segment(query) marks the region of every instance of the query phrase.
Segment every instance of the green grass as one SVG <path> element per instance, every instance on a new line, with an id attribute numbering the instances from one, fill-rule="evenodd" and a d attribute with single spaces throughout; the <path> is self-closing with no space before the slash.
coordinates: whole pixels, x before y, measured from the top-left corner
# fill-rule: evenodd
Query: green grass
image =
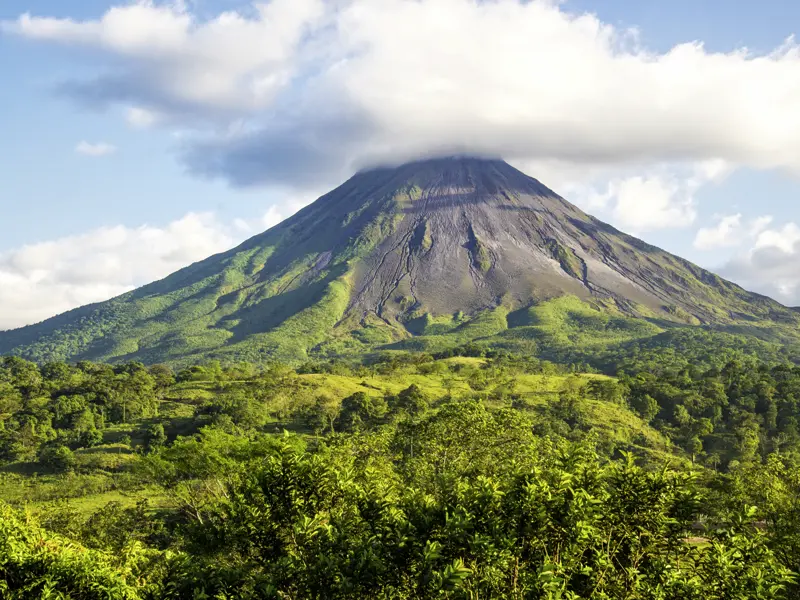
<path id="1" fill-rule="evenodd" d="M 339 399 L 357 392 L 363 392 L 371 396 L 395 394 L 415 383 L 431 399 L 441 398 L 449 394 L 455 397 L 475 395 L 489 399 L 496 389 L 505 384 L 501 381 L 490 381 L 476 389 L 471 381 L 473 374 L 478 372 L 485 359 L 456 357 L 435 362 L 429 374 L 399 371 L 385 376 L 362 377 L 322 374 L 300 375 L 301 387 L 293 393 L 294 402 L 311 403 L 316 396 L 323 395 Z M 612 438 L 624 444 L 634 444 L 634 440 L 646 440 L 648 447 L 655 449 L 667 449 L 668 443 L 664 436 L 645 423 L 632 411 L 622 406 L 585 399 L 586 417 L 590 426 L 606 433 Z M 544 406 L 558 399 L 559 393 L 564 387 L 567 377 L 558 375 L 519 374 L 514 376 L 516 382 L 514 392 L 521 395 L 532 408 Z M 578 379 L 583 387 L 593 378 L 606 378 L 602 375 L 584 374 Z M 459 372 L 458 366 L 464 367 Z"/>
<path id="2" fill-rule="evenodd" d="M 147 500 L 150 507 L 168 509 L 172 508 L 171 500 L 161 489 L 155 486 L 128 491 L 110 491 L 69 498 L 67 505 L 81 517 L 88 517 L 112 502 L 118 503 L 124 508 L 132 507 L 142 500 Z M 62 499 L 29 502 L 25 505 L 34 515 L 43 516 L 55 509 L 61 508 L 65 504 Z"/>
<path id="3" fill-rule="evenodd" d="M 2 472 L 0 476 L 0 499 L 11 504 L 34 504 L 68 498 L 80 498 L 99 495 L 113 491 L 119 484 L 111 474 L 100 472 L 62 475 L 56 474 L 27 474 Z"/>
<path id="4" fill-rule="evenodd" d="M 488 272 L 492 265 L 492 258 L 490 252 L 486 246 L 475 233 L 471 225 L 468 229 L 469 236 L 468 247 L 474 268 L 483 273 Z"/>
<path id="5" fill-rule="evenodd" d="M 328 285 L 319 301 L 290 317 L 267 333 L 254 335 L 248 341 L 248 346 L 253 346 L 258 358 L 287 359 L 291 362 L 308 360 L 308 350 L 323 341 L 343 316 L 349 302 L 351 286 L 349 276 L 345 275 L 333 281 Z M 241 352 L 237 352 L 237 357 L 241 357 Z"/>
<path id="6" fill-rule="evenodd" d="M 518 321 L 526 324 L 516 330 L 509 332 L 509 337 L 528 334 L 549 344 L 557 346 L 566 345 L 580 346 L 611 343 L 653 336 L 663 331 L 660 327 L 641 319 L 633 318 L 599 309 L 573 296 L 566 296 L 545 302 L 527 309 L 527 315 L 518 316 Z"/>
<path id="7" fill-rule="evenodd" d="M 574 278 L 583 280 L 585 276 L 585 262 L 577 256 L 574 252 L 566 248 L 557 241 L 553 239 L 547 241 L 547 247 L 554 259 L 558 261 L 562 269 Z"/>
<path id="8" fill-rule="evenodd" d="M 401 350 L 435 352 L 476 340 L 483 340 L 502 332 L 508 329 L 507 315 L 509 311 L 504 305 L 483 311 L 471 319 L 461 316 L 453 315 L 439 316 L 425 315 L 421 320 L 411 324 L 413 328 L 422 334 L 382 347 L 388 350 Z"/>
<path id="9" fill-rule="evenodd" d="M 494 372 L 486 370 L 487 358 L 454 357 L 425 363 L 371 371 L 367 374 L 299 374 L 288 372 L 276 388 L 267 388 L 262 396 L 269 416 L 264 431 L 279 433 L 284 427 L 308 437 L 314 434 L 296 415 L 322 396 L 337 402 L 359 391 L 375 397 L 395 395 L 413 384 L 419 387 L 435 407 L 446 398 L 480 398 L 491 408 L 510 407 L 512 397 L 522 398 L 527 410 L 537 414 L 546 413 L 567 385 L 586 386 L 592 379 L 606 376 L 593 374 L 576 376 Z M 139 455 L 131 449 L 145 444 L 145 431 L 154 418 L 110 426 L 104 430 L 104 445 L 75 451 L 76 471 L 65 474 L 50 474 L 35 463 L 22 463 L 6 466 L 0 473 L 0 499 L 16 506 L 25 505 L 44 512 L 57 501 L 68 501 L 71 507 L 87 515 L 113 501 L 129 506 L 144 498 L 150 499 L 152 506 L 170 508 L 170 501 L 165 492 L 142 485 L 136 474 Z M 626 448 L 633 448 L 663 458 L 668 456 L 669 446 L 665 438 L 626 407 L 584 399 L 581 403 L 583 426 Z M 257 391 L 253 381 L 229 381 L 221 388 L 219 383 L 207 381 L 185 382 L 174 385 L 160 404 L 157 419 L 163 422 L 171 440 L 177 435 L 191 435 L 197 430 L 193 416 L 203 404 L 213 399 L 220 389 L 233 392 L 240 388 L 247 393 Z M 500 310 L 471 325 L 483 331 L 493 331 L 505 318 L 505 312 Z M 121 436 L 131 437 L 131 446 L 120 444 Z"/>

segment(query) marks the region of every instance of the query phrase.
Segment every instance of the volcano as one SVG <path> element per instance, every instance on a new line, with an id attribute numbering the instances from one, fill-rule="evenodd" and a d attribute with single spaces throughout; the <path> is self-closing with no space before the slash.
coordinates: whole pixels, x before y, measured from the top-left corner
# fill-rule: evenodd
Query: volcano
<path id="1" fill-rule="evenodd" d="M 110 300 L 71 311 L 37 324 L 0 334 L 0 354 L 15 354 L 35 360 L 90 360 L 194 363 L 201 358 L 262 361 L 276 359 L 297 361 L 388 347 L 422 334 L 466 331 L 488 313 L 504 322 L 499 327 L 514 327 L 513 314 L 557 298 L 571 298 L 601 312 L 663 325 L 729 325 L 769 322 L 796 325 L 799 314 L 768 298 L 750 292 L 702 268 L 619 231 L 585 213 L 546 186 L 500 160 L 452 156 L 361 172 L 280 224 L 234 248 L 183 269 L 162 280 Z"/>

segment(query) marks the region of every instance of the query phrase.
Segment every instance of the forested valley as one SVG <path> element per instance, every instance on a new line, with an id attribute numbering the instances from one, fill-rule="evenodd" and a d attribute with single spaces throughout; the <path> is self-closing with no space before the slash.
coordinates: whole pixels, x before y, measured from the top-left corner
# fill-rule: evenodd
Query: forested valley
<path id="1" fill-rule="evenodd" d="M 681 353 L 637 351 L 568 366 L 470 344 L 434 354 L 393 352 L 357 361 L 324 361 L 299 366 L 207 363 L 176 371 L 165 365 L 33 363 L 7 356 L 0 365 L 0 598 L 123 598 L 128 599 L 299 598 L 791 599 L 800 593 L 800 366 L 738 350 L 719 350 L 700 334 Z"/>

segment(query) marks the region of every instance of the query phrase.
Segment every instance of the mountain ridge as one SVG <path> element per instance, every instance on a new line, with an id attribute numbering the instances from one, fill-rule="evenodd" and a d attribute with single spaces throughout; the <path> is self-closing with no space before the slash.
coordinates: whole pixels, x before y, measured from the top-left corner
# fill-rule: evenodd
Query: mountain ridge
<path id="1" fill-rule="evenodd" d="M 798 312 L 760 294 L 755 294 L 588 215 L 550 189 L 501 160 L 459 156 L 426 160 L 362 171 L 284 221 L 234 247 L 111 300 L 75 309 L 34 325 L 0 333 L 0 354 L 12 353 L 36 360 L 141 360 L 145 362 L 179 361 L 201 357 L 258 360 L 282 359 L 301 360 L 317 355 L 357 352 L 387 346 L 416 335 L 415 323 L 422 319 L 453 329 L 501 307 L 506 313 L 567 296 L 621 317 L 684 325 L 726 326 L 731 325 L 798 324 Z"/>

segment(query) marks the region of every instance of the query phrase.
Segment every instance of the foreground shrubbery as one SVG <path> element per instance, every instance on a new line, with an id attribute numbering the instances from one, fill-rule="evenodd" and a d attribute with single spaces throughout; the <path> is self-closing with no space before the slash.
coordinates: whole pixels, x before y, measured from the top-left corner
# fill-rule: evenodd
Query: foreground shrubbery
<path id="1" fill-rule="evenodd" d="M 103 531 L 114 531 L 114 522 L 124 522 L 131 541 L 105 538 L 84 527 L 83 543 L 115 551 L 112 555 L 79 547 L 46 533 L 5 508 L 1 514 L 0 571 L 8 589 L 29 589 L 17 598 L 47 597 L 45 589 L 74 598 L 543 598 L 763 599 L 790 598 L 794 591 L 785 538 L 782 558 L 771 548 L 771 536 L 753 527 L 754 512 L 735 513 L 711 502 L 693 476 L 666 468 L 644 469 L 629 455 L 610 462 L 595 454 L 590 443 L 553 442 L 533 436 L 530 420 L 514 410 L 489 411 L 479 402 L 452 402 L 423 418 L 405 414 L 389 425 L 332 437 L 311 448 L 295 436 L 244 439 L 208 429 L 199 440 L 186 440 L 148 456 L 147 475 L 176 491 L 190 509 L 172 527 L 172 551 L 143 550 L 140 543 L 154 543 L 152 524 L 128 511 L 105 515 Z M 699 532 L 694 530 L 709 508 L 715 511 L 714 524 Z"/>
<path id="2" fill-rule="evenodd" d="M 595 457 L 577 449 L 557 457 L 549 464 L 497 478 L 448 474 L 431 490 L 387 484 L 387 478 L 374 471 L 357 475 L 347 466 L 284 449 L 231 489 L 231 498 L 215 516 L 207 546 L 234 563 L 230 568 L 215 571 L 222 579 L 209 584 L 207 564 L 184 575 L 181 588 L 184 594 L 198 586 L 213 595 L 223 591 L 233 597 L 353 598 L 688 598 L 778 598 L 785 595 L 790 576 L 756 531 L 730 529 L 714 532 L 708 546 L 695 545 L 685 540 L 699 511 L 699 499 L 687 477 L 667 471 L 645 472 L 627 461 L 600 466 Z"/>
<path id="3" fill-rule="evenodd" d="M 87 549 L 62 537 L 47 533 L 34 522 L 0 503 L 0 598 L 7 600 L 30 600 L 42 598 L 56 598 L 90 600 L 103 600 L 110 599 L 133 600 L 140 597 L 126 564 L 114 564 L 110 558 L 102 552 Z"/>
<path id="4" fill-rule="evenodd" d="M 206 364 L 174 373 L 164 366 L 34 364 L 14 358 L 0 360 L 0 465 L 3 496 L 16 506 L 0 506 L 0 599 L 73 598 L 201 599 L 332 598 L 733 599 L 800 597 L 794 573 L 800 572 L 800 404 L 800 368 L 759 363 L 743 358 L 707 369 L 631 360 L 618 378 L 576 374 L 576 368 L 469 346 L 448 353 L 461 358 L 397 353 L 366 364 L 324 363 L 301 367 Z"/>

